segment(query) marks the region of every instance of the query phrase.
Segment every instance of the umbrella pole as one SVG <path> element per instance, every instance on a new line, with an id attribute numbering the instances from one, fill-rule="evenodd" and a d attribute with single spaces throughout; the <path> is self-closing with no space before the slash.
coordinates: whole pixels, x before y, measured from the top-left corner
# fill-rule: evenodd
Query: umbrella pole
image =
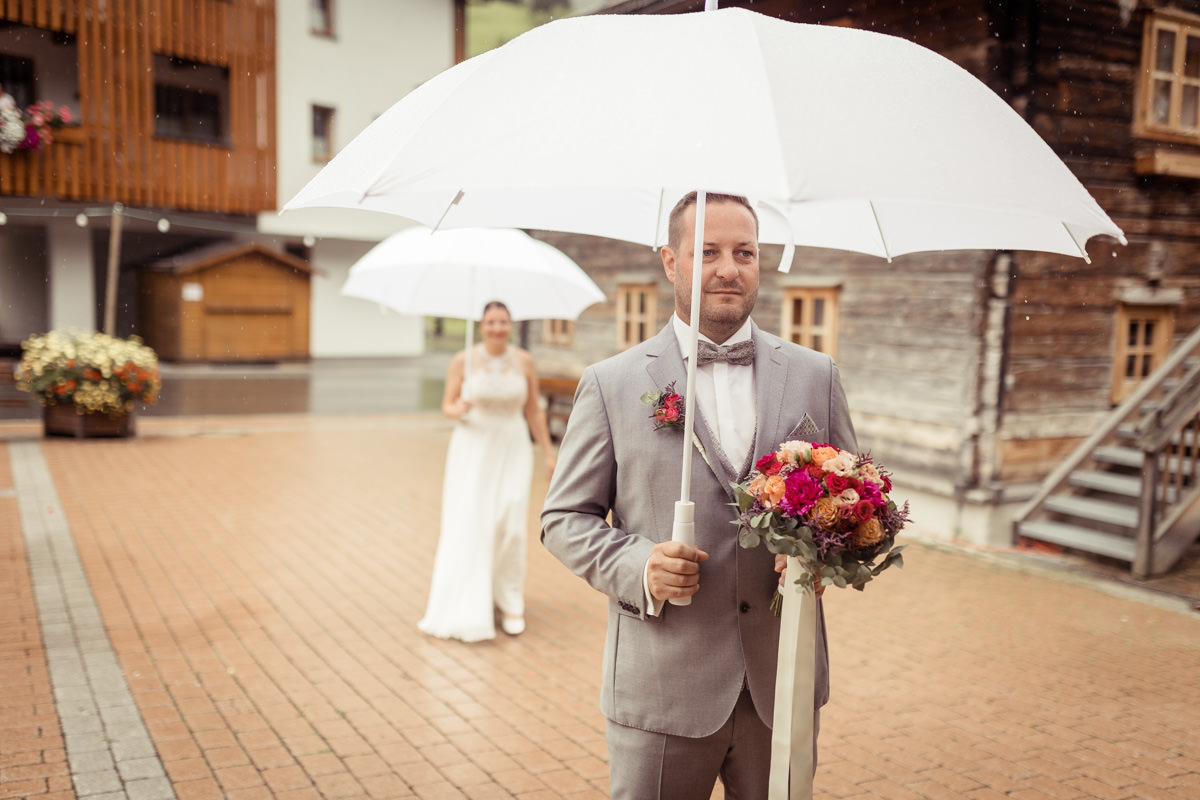
<path id="1" fill-rule="evenodd" d="M 692 465 L 695 415 L 698 408 L 695 393 L 702 273 L 706 203 L 706 191 L 698 191 L 696 204 L 693 261 L 691 268 L 691 297 L 687 360 L 687 374 L 685 394 L 684 437 L 680 498 L 675 504 L 672 539 L 694 546 L 694 504 L 690 499 L 690 481 Z M 672 604 L 680 606 L 691 605 L 691 596 L 669 600 Z"/>
<path id="2" fill-rule="evenodd" d="M 464 352 L 465 361 L 463 381 L 460 396 L 462 400 L 469 400 L 467 387 L 468 385 L 467 379 L 471 371 L 474 325 L 474 320 L 469 318 L 466 321 Z"/>

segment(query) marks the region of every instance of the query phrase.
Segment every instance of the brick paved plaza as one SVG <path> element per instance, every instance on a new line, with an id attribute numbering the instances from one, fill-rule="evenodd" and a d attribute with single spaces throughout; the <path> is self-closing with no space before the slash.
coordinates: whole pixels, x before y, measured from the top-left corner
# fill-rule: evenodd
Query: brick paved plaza
<path id="1" fill-rule="evenodd" d="M 528 632 L 473 646 L 431 639 L 418 632 L 436 540 L 448 423 L 431 413 L 142 418 L 137 438 L 125 440 L 45 440 L 33 421 L 0 422 L 0 797 L 59 798 L 577 798 L 605 798 L 607 767 L 598 699 L 605 602 L 551 558 L 538 544 L 536 520 L 546 482 L 535 477 L 529 531 Z M 1200 798 L 1200 616 L 1181 599 L 1088 578 L 1018 553 L 968 552 L 915 537 L 902 571 L 890 571 L 865 591 L 827 594 L 834 696 L 823 717 L 817 797 L 850 800 L 1182 800 Z"/>

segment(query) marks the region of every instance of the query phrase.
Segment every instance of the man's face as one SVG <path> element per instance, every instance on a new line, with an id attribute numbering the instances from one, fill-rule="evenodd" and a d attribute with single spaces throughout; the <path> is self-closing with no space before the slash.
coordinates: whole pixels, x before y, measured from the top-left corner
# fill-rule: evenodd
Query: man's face
<path id="1" fill-rule="evenodd" d="M 748 209 L 734 202 L 707 203 L 701 285 L 700 332 L 720 344 L 738 330 L 749 316 L 756 302 L 759 278 L 758 246 L 755 220 Z M 677 249 L 668 246 L 662 248 L 661 255 L 666 276 L 674 285 L 676 314 L 690 323 L 695 221 L 696 210 L 693 206 L 684 211 L 684 235 Z"/>

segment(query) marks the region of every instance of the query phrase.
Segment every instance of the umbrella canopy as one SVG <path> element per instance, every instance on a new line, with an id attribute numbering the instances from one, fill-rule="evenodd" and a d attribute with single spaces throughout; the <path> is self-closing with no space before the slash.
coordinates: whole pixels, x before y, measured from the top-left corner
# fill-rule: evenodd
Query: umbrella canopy
<path id="1" fill-rule="evenodd" d="M 377 302 L 401 313 L 480 320 L 485 304 L 496 299 L 505 303 L 513 320 L 540 319 L 575 319 L 586 307 L 604 299 L 604 294 L 573 260 L 556 248 L 521 231 L 508 229 L 459 229 L 434 232 L 426 228 L 413 228 L 393 235 L 378 244 L 351 267 L 341 294 Z"/>
<path id="2" fill-rule="evenodd" d="M 409 94 L 369 126 L 283 208 L 339 206 L 395 213 L 436 227 L 505 226 L 587 233 L 658 246 L 666 243 L 666 216 L 677 197 L 693 189 L 746 195 L 759 204 L 763 241 L 827 247 L 891 257 L 911 252 L 967 248 L 1039 250 L 1086 257 L 1086 240 L 1100 233 L 1125 241 L 1122 233 L 1043 140 L 993 91 L 953 62 L 908 40 L 862 30 L 786 22 L 739 8 L 691 14 L 577 17 L 551 22 L 442 73 Z"/>

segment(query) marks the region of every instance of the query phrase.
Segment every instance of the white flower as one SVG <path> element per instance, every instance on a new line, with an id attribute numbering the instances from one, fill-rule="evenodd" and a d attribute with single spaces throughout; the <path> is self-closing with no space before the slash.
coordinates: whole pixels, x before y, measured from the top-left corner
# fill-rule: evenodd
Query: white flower
<path id="1" fill-rule="evenodd" d="M 26 137 L 26 129 L 19 112 L 11 109 L 0 110 L 0 151 L 11 154 Z"/>

